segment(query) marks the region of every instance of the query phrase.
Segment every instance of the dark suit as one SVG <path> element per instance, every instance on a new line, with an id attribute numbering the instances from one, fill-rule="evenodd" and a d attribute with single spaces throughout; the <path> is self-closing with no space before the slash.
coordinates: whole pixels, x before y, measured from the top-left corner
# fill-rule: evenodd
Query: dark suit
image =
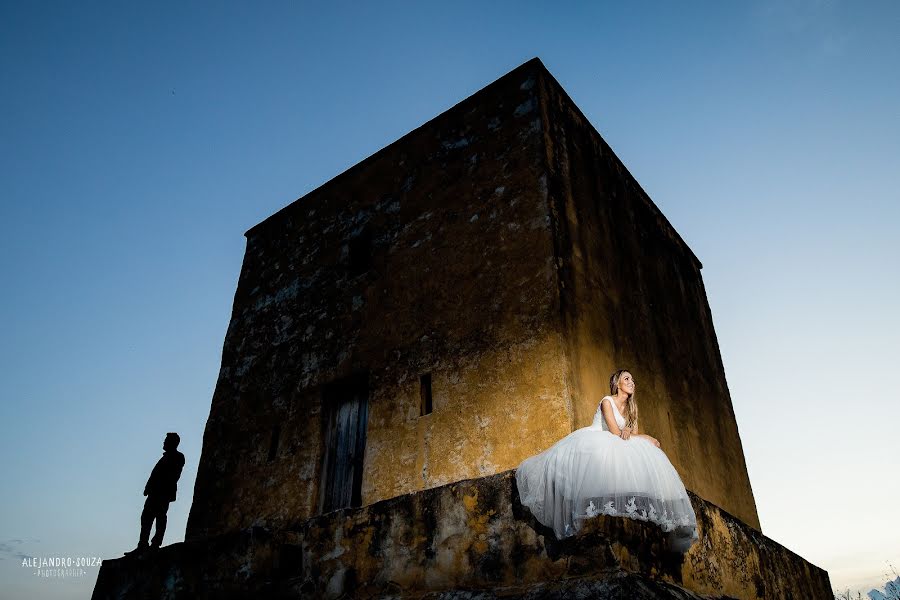
<path id="1" fill-rule="evenodd" d="M 151 544 L 157 547 L 161 545 L 167 522 L 166 515 L 169 503 L 176 500 L 177 482 L 180 477 L 185 461 L 184 455 L 176 450 L 166 450 L 151 472 L 143 493 L 147 498 L 141 517 L 141 530 L 139 546 L 146 545 L 149 537 L 149 533 L 154 520 L 156 521 L 156 530 Z"/>

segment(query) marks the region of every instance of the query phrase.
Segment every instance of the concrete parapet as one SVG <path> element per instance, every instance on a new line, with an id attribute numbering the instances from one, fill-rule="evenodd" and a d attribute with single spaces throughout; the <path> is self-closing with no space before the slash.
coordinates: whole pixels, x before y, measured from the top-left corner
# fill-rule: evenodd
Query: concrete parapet
<path id="1" fill-rule="evenodd" d="M 236 598 L 251 597 L 308 598 L 453 598 L 536 597 L 653 598 L 831 599 L 828 574 L 711 503 L 691 494 L 698 521 L 699 540 L 686 555 L 666 551 L 666 534 L 654 525 L 624 518 L 596 517 L 575 537 L 559 541 L 519 503 L 513 470 L 404 495 L 359 508 L 338 510 L 274 532 L 258 527 L 209 539 L 175 544 L 141 557 L 105 561 L 92 598 Z"/>

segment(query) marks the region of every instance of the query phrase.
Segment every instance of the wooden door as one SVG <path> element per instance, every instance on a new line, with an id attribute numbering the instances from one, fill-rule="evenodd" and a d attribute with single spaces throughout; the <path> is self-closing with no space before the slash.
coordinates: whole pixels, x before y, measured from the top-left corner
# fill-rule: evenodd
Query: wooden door
<path id="1" fill-rule="evenodd" d="M 323 395 L 323 404 L 325 420 L 323 460 L 320 501 L 321 513 L 329 512 L 340 508 L 361 506 L 361 486 L 366 437 L 367 417 L 368 385 L 366 377 L 355 377 L 326 386 Z"/>

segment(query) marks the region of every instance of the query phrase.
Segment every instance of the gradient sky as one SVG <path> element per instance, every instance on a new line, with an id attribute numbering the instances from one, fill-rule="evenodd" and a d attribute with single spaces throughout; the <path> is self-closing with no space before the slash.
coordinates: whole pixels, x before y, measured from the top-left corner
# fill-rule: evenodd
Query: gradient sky
<path id="1" fill-rule="evenodd" d="M 699 257 L 764 533 L 829 572 L 834 588 L 867 588 L 885 583 L 889 560 L 900 569 L 900 434 L 900 315 L 900 76 L 900 2 L 773 1 L 761 2 L 557 3 L 517 2 L 440 3 L 0 2 L 0 282 L 0 452 L 0 578 L 3 598 L 86 598 L 94 585 L 96 568 L 85 579 L 41 580 L 22 567 L 18 555 L 115 557 L 136 544 L 143 487 L 167 431 L 179 431 L 187 464 L 170 511 L 166 543 L 182 541 L 205 427 L 244 249 L 244 230 L 534 56 L 540 57 Z"/>

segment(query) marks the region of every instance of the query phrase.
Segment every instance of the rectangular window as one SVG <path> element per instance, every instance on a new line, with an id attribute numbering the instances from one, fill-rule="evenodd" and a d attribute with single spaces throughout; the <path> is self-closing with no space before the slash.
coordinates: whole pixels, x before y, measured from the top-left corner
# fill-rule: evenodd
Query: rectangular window
<path id="1" fill-rule="evenodd" d="M 267 462 L 273 462 L 276 457 L 279 442 L 280 434 L 280 425 L 275 425 L 273 429 L 269 450 Z"/>
<path id="2" fill-rule="evenodd" d="M 420 376 L 420 417 L 432 413 L 432 383 L 431 372 Z"/>
<path id="3" fill-rule="evenodd" d="M 351 276 L 361 275 L 370 269 L 372 265 L 372 232 L 367 227 L 364 231 L 349 241 L 349 268 Z"/>

